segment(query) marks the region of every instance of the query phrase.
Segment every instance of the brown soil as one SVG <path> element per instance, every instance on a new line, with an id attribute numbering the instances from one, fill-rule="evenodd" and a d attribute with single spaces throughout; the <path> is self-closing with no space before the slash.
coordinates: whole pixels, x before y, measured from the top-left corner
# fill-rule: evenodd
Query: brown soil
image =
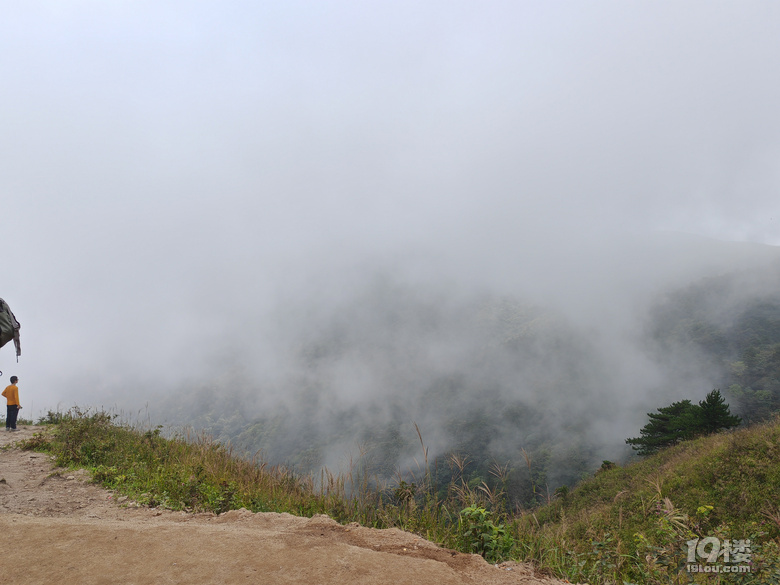
<path id="1" fill-rule="evenodd" d="M 174 512 L 139 506 L 89 482 L 88 473 L 55 468 L 48 455 L 20 450 L 14 446 L 0 453 L 0 583 L 28 584 L 51 583 L 152 585 L 170 584 L 299 584 L 314 585 L 377 584 L 398 585 L 407 584 L 552 585 L 559 582 L 536 575 L 529 565 L 510 563 L 492 566 L 476 555 L 461 554 L 437 546 L 417 536 L 397 529 L 379 530 L 353 525 L 343 526 L 323 515 L 307 518 L 283 514 L 232 511 L 221 515 Z M 0 447 L 33 436 L 33 428 L 22 428 L 16 433 L 0 430 Z"/>

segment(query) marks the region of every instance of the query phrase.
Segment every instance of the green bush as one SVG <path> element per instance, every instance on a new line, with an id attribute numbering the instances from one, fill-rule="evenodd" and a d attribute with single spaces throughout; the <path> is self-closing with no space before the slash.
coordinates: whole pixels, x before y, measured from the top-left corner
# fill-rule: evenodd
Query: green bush
<path id="1" fill-rule="evenodd" d="M 462 550 L 482 555 L 489 562 L 498 562 L 508 557 L 511 553 L 514 541 L 510 533 L 503 524 L 496 525 L 491 518 L 492 514 L 483 507 L 475 506 L 469 506 L 461 511 L 459 515 L 458 532 L 457 540 Z"/>

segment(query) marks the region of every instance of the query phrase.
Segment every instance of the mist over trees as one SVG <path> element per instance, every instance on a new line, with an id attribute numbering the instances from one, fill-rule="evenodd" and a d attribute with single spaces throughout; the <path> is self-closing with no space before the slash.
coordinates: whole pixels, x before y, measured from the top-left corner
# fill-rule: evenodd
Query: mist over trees
<path id="1" fill-rule="evenodd" d="M 774 292 L 779 273 L 775 265 L 771 270 L 739 272 L 697 281 L 683 288 L 666 288 L 636 320 L 643 325 L 622 336 L 601 317 L 578 322 L 550 303 L 486 290 L 458 294 L 446 286 L 421 286 L 381 269 L 352 288 L 352 293 L 320 304 L 295 301 L 282 311 L 283 328 L 269 351 L 278 365 L 272 376 L 261 377 L 241 358 L 214 380 L 190 385 L 156 406 L 159 420 L 203 429 L 250 456 L 258 452 L 267 460 L 286 464 L 301 472 L 356 466 L 376 481 L 413 481 L 426 467 L 421 438 L 427 451 L 427 465 L 437 484 L 444 487 L 456 475 L 475 485 L 503 483 L 511 505 L 530 505 L 550 497 L 560 485 L 571 485 L 595 471 L 604 459 L 622 462 L 634 456 L 624 440 L 644 425 L 643 415 L 660 403 L 672 405 L 658 410 L 659 428 L 650 428 L 645 452 L 731 424 L 720 417 L 724 400 L 747 422 L 761 419 L 777 409 L 780 344 L 780 295 Z M 723 394 L 703 396 L 707 388 L 724 387 Z M 714 416 L 710 420 L 702 414 L 710 406 Z"/>
<path id="2" fill-rule="evenodd" d="M 747 424 L 763 419 L 780 409 L 780 242 L 777 155 L 780 133 L 778 67 L 778 3 L 653 3 L 447 2 L 246 2 L 182 3 L 76 2 L 7 2 L 0 24 L 5 89 L 0 178 L 5 216 L 13 224 L 2 292 L 26 327 L 26 357 L 12 366 L 33 398 L 27 414 L 76 405 L 106 406 L 145 423 L 195 427 L 244 452 L 306 472 L 358 463 L 380 481 L 407 478 L 425 468 L 419 430 L 435 477 L 462 474 L 468 483 L 505 481 L 513 503 L 526 505 L 595 471 L 604 459 L 620 462 L 636 455 L 627 444 L 659 406 L 702 400 L 713 387 Z"/>
<path id="3" fill-rule="evenodd" d="M 691 356 L 695 362 L 717 373 L 717 385 L 723 389 L 724 396 L 742 418 L 749 423 L 763 420 L 780 409 L 780 269 L 774 263 L 767 271 L 742 271 L 704 279 L 669 295 L 665 302 L 655 306 L 650 314 L 652 351 L 662 366 L 669 367 L 679 361 L 676 355 Z"/>

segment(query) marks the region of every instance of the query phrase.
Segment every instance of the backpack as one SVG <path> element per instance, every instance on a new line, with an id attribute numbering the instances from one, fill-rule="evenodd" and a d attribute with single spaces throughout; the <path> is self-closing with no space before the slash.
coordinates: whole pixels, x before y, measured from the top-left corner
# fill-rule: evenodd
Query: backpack
<path id="1" fill-rule="evenodd" d="M 0 348 L 13 339 L 16 350 L 17 362 L 18 358 L 21 354 L 19 332 L 20 328 L 20 324 L 10 309 L 9 305 L 2 299 L 0 299 Z"/>

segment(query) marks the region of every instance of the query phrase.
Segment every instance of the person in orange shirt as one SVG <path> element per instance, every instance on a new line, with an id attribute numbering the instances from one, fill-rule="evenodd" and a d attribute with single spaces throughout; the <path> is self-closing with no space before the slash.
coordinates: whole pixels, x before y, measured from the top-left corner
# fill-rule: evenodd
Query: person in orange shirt
<path id="1" fill-rule="evenodd" d="M 18 381 L 18 377 L 13 375 L 10 379 L 11 384 L 3 390 L 2 394 L 7 400 L 6 431 L 16 431 L 16 423 L 19 410 L 22 408 L 19 403 L 18 387 L 16 385 Z"/>

